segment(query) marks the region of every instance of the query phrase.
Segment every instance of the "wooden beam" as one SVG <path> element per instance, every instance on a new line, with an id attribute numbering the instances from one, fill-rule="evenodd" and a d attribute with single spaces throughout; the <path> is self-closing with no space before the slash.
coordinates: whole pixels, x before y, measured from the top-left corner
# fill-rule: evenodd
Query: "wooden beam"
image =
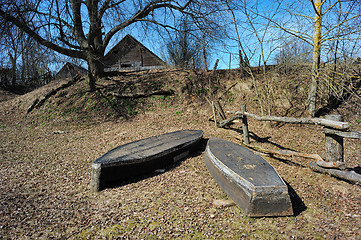
<path id="1" fill-rule="evenodd" d="M 344 153 L 343 142 L 343 138 L 339 136 L 327 133 L 325 133 L 325 160 L 330 162 L 334 162 L 338 161 L 343 162 L 344 160 L 344 156 L 343 158 Z M 343 119 L 341 115 L 328 115 L 327 114 L 326 119 L 330 120 L 339 121 L 343 121 Z"/>
<path id="2" fill-rule="evenodd" d="M 243 117 L 243 115 L 237 114 L 228 119 L 221 121 L 218 126 L 222 128 L 223 127 L 227 125 L 232 123 L 234 120 L 238 119 L 242 119 Z"/>
<path id="3" fill-rule="evenodd" d="M 254 114 L 246 112 L 238 111 L 230 111 L 230 113 L 232 113 L 236 115 L 240 115 L 239 118 L 244 115 L 248 117 L 251 117 L 259 121 L 272 121 L 289 123 L 294 124 L 313 124 L 320 125 L 337 129 L 345 130 L 350 128 L 350 124 L 347 122 L 342 122 L 325 119 L 319 118 L 301 118 L 287 117 L 265 116 L 258 116 Z"/>
<path id="4" fill-rule="evenodd" d="M 175 93 L 171 90 L 155 90 L 153 91 L 147 92 L 129 93 L 124 93 L 126 92 L 120 93 L 115 93 L 117 92 L 109 93 L 112 95 L 121 98 L 137 98 L 148 97 L 154 95 L 164 95 L 169 96 L 174 94 Z"/>
<path id="5" fill-rule="evenodd" d="M 242 121 L 242 126 L 244 141 L 245 144 L 249 144 L 250 142 L 249 137 L 249 133 L 247 117 L 245 116 L 243 116 Z M 241 111 L 245 112 L 246 111 L 246 107 L 245 105 L 241 105 Z"/>
<path id="6" fill-rule="evenodd" d="M 315 163 L 309 163 L 310 168 L 313 170 L 313 171 L 331 175 L 331 176 L 346 180 L 355 183 L 361 183 L 361 175 L 357 173 L 354 171 L 346 171 L 335 169 L 326 169 L 319 166 Z"/>
<path id="7" fill-rule="evenodd" d="M 337 130 L 335 129 L 325 128 L 324 127 L 323 132 L 329 134 L 337 135 L 341 137 L 348 138 L 361 139 L 361 131 L 348 132 L 344 131 Z"/>

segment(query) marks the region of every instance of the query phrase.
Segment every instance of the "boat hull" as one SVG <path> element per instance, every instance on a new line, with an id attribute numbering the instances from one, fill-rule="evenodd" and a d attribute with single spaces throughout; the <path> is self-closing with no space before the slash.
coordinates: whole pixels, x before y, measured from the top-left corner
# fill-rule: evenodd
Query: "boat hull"
<path id="1" fill-rule="evenodd" d="M 293 215 L 292 204 L 289 195 L 287 186 L 272 166 L 263 159 L 244 147 L 218 138 L 211 138 L 208 142 L 204 156 L 205 163 L 209 171 L 217 183 L 232 200 L 250 217 L 279 216 L 286 216 Z"/>
<path id="2" fill-rule="evenodd" d="M 92 167 L 91 180 L 90 187 L 92 191 L 97 192 L 105 188 L 109 185 L 119 181 L 128 179 L 146 174 L 160 168 L 163 168 L 186 157 L 194 150 L 201 139 L 203 134 L 202 130 L 184 130 L 164 134 L 148 138 L 122 145 L 110 151 L 93 162 Z"/>

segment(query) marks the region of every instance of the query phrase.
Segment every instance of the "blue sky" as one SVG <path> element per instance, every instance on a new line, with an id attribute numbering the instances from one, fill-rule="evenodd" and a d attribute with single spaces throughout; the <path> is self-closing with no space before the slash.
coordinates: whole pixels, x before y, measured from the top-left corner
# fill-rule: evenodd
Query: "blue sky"
<path id="1" fill-rule="evenodd" d="M 295 40 L 288 34 L 278 28 L 271 27 L 270 25 L 274 25 L 261 16 L 265 16 L 283 24 L 284 27 L 306 33 L 312 38 L 313 32 L 313 25 L 312 20 L 304 16 L 306 15 L 312 18 L 314 14 L 312 6 L 308 0 L 299 1 L 283 0 L 268 0 L 264 1 L 258 0 L 247 1 L 248 6 L 258 6 L 257 11 L 248 11 L 249 17 L 252 18 L 253 25 L 247 21 L 247 17 L 241 9 L 234 11 L 236 18 L 237 28 L 240 35 L 243 46 L 249 56 L 251 65 L 255 66 L 259 64 L 261 57 L 262 49 L 265 58 L 268 64 L 274 64 L 275 57 L 283 45 Z M 225 14 L 222 20 L 225 26 L 229 28 L 230 37 L 217 42 L 213 45 L 215 47 L 211 51 L 208 67 L 212 68 L 216 60 L 220 60 L 218 67 L 220 69 L 237 68 L 239 65 L 239 55 L 238 57 L 239 47 L 236 38 L 236 32 L 231 18 L 229 14 Z M 152 51 L 163 59 L 165 46 L 164 42 L 158 38 L 156 34 L 145 34 L 142 28 L 136 24 L 128 27 L 114 36 L 109 45 L 106 52 L 126 35 L 130 34 Z M 328 15 L 327 22 L 334 22 L 330 25 L 335 25 L 335 16 L 332 12 Z M 293 15 L 288 13 L 287 9 L 296 9 L 292 11 Z M 235 1 L 240 4 L 243 1 Z M 277 16 L 273 14 L 277 11 Z M 335 0 L 327 2 L 334 2 Z"/>

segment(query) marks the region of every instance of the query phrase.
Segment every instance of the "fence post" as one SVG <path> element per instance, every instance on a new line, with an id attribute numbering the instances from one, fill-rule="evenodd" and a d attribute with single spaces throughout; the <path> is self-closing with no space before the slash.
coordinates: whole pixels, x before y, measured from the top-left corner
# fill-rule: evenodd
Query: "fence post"
<path id="1" fill-rule="evenodd" d="M 334 162 L 338 161 L 343 162 L 344 160 L 343 137 L 334 134 L 326 133 L 325 134 L 325 157 L 326 161 Z M 340 115 L 328 115 L 327 114 L 326 119 L 330 120 L 339 121 L 343 121 L 343 117 Z"/>
<path id="2" fill-rule="evenodd" d="M 249 144 L 250 143 L 249 138 L 249 134 L 247 118 L 245 115 L 243 115 L 242 120 L 242 126 L 244 141 L 245 144 Z M 241 112 L 246 112 L 246 107 L 245 105 L 241 105 Z"/>

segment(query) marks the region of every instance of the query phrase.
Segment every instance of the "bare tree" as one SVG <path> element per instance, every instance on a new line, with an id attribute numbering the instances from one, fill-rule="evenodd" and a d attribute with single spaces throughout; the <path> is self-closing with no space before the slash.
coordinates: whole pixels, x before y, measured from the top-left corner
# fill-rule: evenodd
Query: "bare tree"
<path id="1" fill-rule="evenodd" d="M 346 7 L 347 4 L 353 4 L 358 1 L 328 0 L 310 0 L 306 2 L 298 1 L 280 1 L 283 5 L 285 10 L 282 13 L 284 17 L 280 20 L 271 19 L 267 16 L 262 16 L 271 22 L 273 27 L 281 30 L 310 44 L 313 48 L 312 55 L 312 78 L 310 86 L 307 105 L 308 105 L 309 116 L 314 116 L 316 111 L 316 105 L 318 86 L 320 79 L 320 67 L 322 48 L 327 42 L 339 40 L 345 41 L 353 38 L 352 35 L 354 35 L 357 30 L 351 26 L 354 21 L 360 18 L 360 14 L 355 9 Z M 336 18 L 335 10 L 337 6 L 341 9 L 346 9 L 349 11 L 346 18 L 333 22 L 332 20 Z M 334 31 L 342 27 L 343 31 Z M 309 32 L 312 28 L 313 33 Z"/>
<path id="2" fill-rule="evenodd" d="M 79 0 L 46 0 L 42 1 L 30 0 L 19 1 L 9 0 L 2 0 L 0 11 L 0 17 L 6 21 L 12 23 L 25 32 L 41 44 L 60 53 L 68 56 L 85 60 L 88 64 L 90 89 L 94 91 L 96 87 L 95 83 L 96 79 L 104 75 L 104 68 L 102 61 L 106 48 L 113 37 L 122 30 L 132 25 L 145 23 L 147 24 L 151 23 L 166 28 L 172 29 L 178 17 L 183 14 L 189 15 L 200 26 L 211 13 L 217 5 L 211 1 L 203 0 L 119 0 L 115 1 L 109 0 L 87 0 L 83 1 Z M 212 10 L 208 11 L 204 4 L 210 5 Z M 29 21 L 23 18 L 24 14 L 30 16 Z"/>
<path id="3" fill-rule="evenodd" d="M 191 27 L 192 23 L 187 20 L 189 19 L 183 19 L 180 24 L 179 29 L 173 36 L 171 35 L 166 45 L 167 55 L 168 60 L 171 66 L 178 68 L 187 69 L 197 69 L 201 68 L 204 63 L 204 60 L 202 54 L 204 53 L 206 56 L 204 42 L 200 39 L 195 36 Z"/>
<path id="4" fill-rule="evenodd" d="M 2 55 L 1 57 L 3 61 L 6 61 L 10 64 L 6 64 L 10 67 L 11 71 L 11 83 L 6 83 L 6 85 L 11 85 L 13 88 L 16 84 L 17 74 L 17 62 L 22 52 L 23 51 L 21 42 L 24 38 L 25 34 L 18 30 L 19 29 L 14 29 L 11 25 L 4 22 L 1 22 L 0 29 L 0 39 L 1 43 L 0 44 L 2 47 L 2 52 L 1 50 Z"/>
<path id="5" fill-rule="evenodd" d="M 42 79 L 39 77 L 49 72 L 49 65 L 54 62 L 55 57 L 53 52 L 49 49 L 47 49 L 36 42 L 36 41 L 16 27 L 9 23 L 0 22 L 0 33 L 1 59 L 4 64 L 10 65 L 11 73 L 11 83 L 6 84 L 14 89 L 18 85 L 28 86 L 32 85 L 35 87 L 45 84 L 41 80 L 51 80 L 49 79 Z"/>
<path id="6" fill-rule="evenodd" d="M 277 64 L 287 65 L 290 64 L 311 63 L 312 61 L 312 49 L 310 45 L 299 39 L 292 37 L 291 38 L 286 40 L 280 47 L 279 53 L 276 55 L 275 59 Z"/>
<path id="7" fill-rule="evenodd" d="M 239 51 L 240 66 L 245 72 L 249 74 L 252 79 L 255 92 L 262 116 L 264 115 L 266 110 L 269 115 L 271 111 L 270 103 L 272 102 L 271 97 L 272 88 L 269 75 L 267 77 L 266 65 L 273 53 L 277 48 L 276 42 L 270 33 L 273 29 L 271 27 L 271 23 L 278 12 L 279 3 L 275 3 L 275 9 L 269 10 L 264 9 L 256 3 L 248 0 L 236 1 L 228 1 L 224 1 L 224 6 L 234 28 L 235 37 L 233 39 L 238 43 Z M 259 57 L 258 65 L 261 70 L 264 83 L 262 84 L 258 83 L 256 79 L 256 75 L 250 64 L 251 61 L 255 62 L 255 57 Z M 269 19 L 265 21 L 259 14 L 267 10 Z M 262 87 L 265 94 L 261 95 L 260 91 Z M 267 109 L 264 109 L 266 102 L 268 104 Z M 274 44 L 269 44 L 271 42 Z"/>

